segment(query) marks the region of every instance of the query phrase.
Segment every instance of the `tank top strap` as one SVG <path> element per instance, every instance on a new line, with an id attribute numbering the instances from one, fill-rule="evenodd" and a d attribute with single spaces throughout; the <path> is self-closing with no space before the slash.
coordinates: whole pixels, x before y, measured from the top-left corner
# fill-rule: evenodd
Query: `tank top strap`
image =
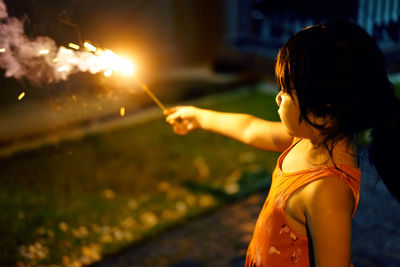
<path id="1" fill-rule="evenodd" d="M 353 215 L 354 216 L 359 200 L 361 173 L 360 171 L 352 167 L 344 165 L 340 165 L 336 168 L 333 166 L 324 166 L 320 168 L 310 170 L 299 173 L 292 176 L 285 177 L 283 183 L 285 183 L 284 190 L 280 195 L 282 203 L 282 207 L 284 208 L 286 204 L 287 199 L 296 191 L 314 181 L 328 177 L 336 177 L 342 181 L 349 186 L 353 193 L 355 204 Z"/>

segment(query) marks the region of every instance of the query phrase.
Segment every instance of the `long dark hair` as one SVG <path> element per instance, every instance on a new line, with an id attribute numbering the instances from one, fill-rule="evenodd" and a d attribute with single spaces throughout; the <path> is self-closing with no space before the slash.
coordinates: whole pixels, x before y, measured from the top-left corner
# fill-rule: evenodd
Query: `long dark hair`
<path id="1" fill-rule="evenodd" d="M 400 102 L 396 97 L 391 83 L 388 78 L 384 56 L 381 50 L 373 39 L 360 27 L 353 23 L 345 21 L 337 21 L 308 27 L 295 34 L 281 48 L 277 57 L 275 72 L 277 82 L 281 89 L 292 95 L 294 89 L 299 100 L 300 116 L 299 121 L 305 121 L 321 131 L 322 143 L 332 155 L 334 145 L 339 141 L 346 138 L 356 142 L 361 133 L 372 128 L 372 141 L 370 145 L 370 158 L 376 168 L 379 175 L 392 193 L 400 201 L 400 188 L 396 185 L 396 179 L 400 179 L 400 171 L 397 171 L 396 164 L 398 160 L 400 129 Z M 309 113 L 322 118 L 328 116 L 336 123 L 332 124 L 317 124 L 309 119 Z"/>

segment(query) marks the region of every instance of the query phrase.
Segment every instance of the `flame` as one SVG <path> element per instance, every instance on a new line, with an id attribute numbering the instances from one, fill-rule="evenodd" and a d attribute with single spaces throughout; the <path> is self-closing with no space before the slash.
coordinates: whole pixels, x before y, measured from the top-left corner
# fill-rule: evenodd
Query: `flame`
<path id="1" fill-rule="evenodd" d="M 6 52 L 6 49 L 4 48 L 0 48 L 0 53 L 2 53 Z"/>

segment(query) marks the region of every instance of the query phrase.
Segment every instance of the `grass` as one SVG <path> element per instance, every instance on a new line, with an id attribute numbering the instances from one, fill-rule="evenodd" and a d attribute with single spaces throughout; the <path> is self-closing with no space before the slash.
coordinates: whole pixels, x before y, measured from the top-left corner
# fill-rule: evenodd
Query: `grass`
<path id="1" fill-rule="evenodd" d="M 135 242 L 161 231 L 171 225 L 219 206 L 229 201 L 246 196 L 266 186 L 268 177 L 274 166 L 278 154 L 258 150 L 221 136 L 201 131 L 197 131 L 183 137 L 175 135 L 162 117 L 148 122 L 119 129 L 88 135 L 79 140 L 65 141 L 55 145 L 47 146 L 31 151 L 26 151 L 0 159 L 1 178 L 0 183 L 0 261 L 6 265 L 47 265 L 78 266 L 92 263 Z M 274 96 L 263 93 L 255 87 L 231 97 L 228 93 L 213 101 L 196 102 L 196 105 L 216 110 L 249 113 L 271 120 L 277 120 Z"/>

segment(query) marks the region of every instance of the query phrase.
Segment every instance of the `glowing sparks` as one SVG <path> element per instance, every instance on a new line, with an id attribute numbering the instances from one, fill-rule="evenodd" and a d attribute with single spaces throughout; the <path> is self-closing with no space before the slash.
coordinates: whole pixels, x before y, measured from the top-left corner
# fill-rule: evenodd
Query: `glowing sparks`
<path id="1" fill-rule="evenodd" d="M 69 67 L 67 66 L 62 66 L 58 68 L 57 71 L 60 72 L 65 72 L 69 70 Z"/>
<path id="2" fill-rule="evenodd" d="M 43 49 L 39 51 L 39 55 L 45 55 L 49 54 L 50 51 L 47 49 Z"/>
<path id="3" fill-rule="evenodd" d="M 123 105 L 120 109 L 120 116 L 122 117 L 126 116 L 125 115 L 126 110 L 124 106 Z"/>
<path id="4" fill-rule="evenodd" d="M 85 41 L 84 46 L 88 51 L 92 52 L 96 52 L 97 48 L 93 45 L 88 42 L 86 42 Z"/>
<path id="5" fill-rule="evenodd" d="M 0 48 L 0 53 L 2 53 L 6 52 L 6 49 L 4 48 Z"/>
<path id="6" fill-rule="evenodd" d="M 132 75 L 136 70 L 136 65 L 130 60 L 115 54 L 112 50 L 98 48 L 87 42 L 82 45 L 83 51 L 79 45 L 71 43 L 67 46 L 71 48 L 60 47 L 56 56 L 52 61 L 57 72 L 61 74 L 62 79 L 66 79 L 70 73 L 80 71 L 87 71 L 93 74 L 95 74 L 102 71 L 105 77 L 109 77 L 116 73 L 124 75 Z"/>
<path id="7" fill-rule="evenodd" d="M 110 77 L 112 74 L 112 70 L 110 69 L 108 69 L 104 71 L 104 76 L 106 77 Z"/>
<path id="8" fill-rule="evenodd" d="M 69 43 L 68 46 L 69 47 L 73 49 L 78 50 L 80 49 L 80 46 L 76 44 L 72 43 Z"/>
<path id="9" fill-rule="evenodd" d="M 25 92 L 22 92 L 18 97 L 18 101 L 19 101 L 25 96 Z"/>
<path id="10" fill-rule="evenodd" d="M 64 48 L 66 47 L 61 47 L 59 51 L 60 53 L 68 55 L 72 55 L 70 56 L 74 55 L 74 51 L 70 49 Z"/>
<path id="11" fill-rule="evenodd" d="M 98 50 L 97 54 L 99 62 L 106 70 L 104 74 L 108 77 L 111 76 L 113 70 L 114 71 L 127 75 L 131 75 L 135 72 L 136 68 L 132 61 L 130 61 L 119 56 L 114 53 L 113 51 L 109 50 Z"/>

